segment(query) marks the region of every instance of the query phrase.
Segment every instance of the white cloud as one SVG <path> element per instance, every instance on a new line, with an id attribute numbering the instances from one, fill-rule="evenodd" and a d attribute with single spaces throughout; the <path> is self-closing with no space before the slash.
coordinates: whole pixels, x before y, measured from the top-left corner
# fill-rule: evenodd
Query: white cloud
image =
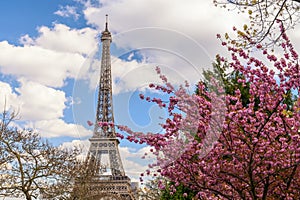
<path id="1" fill-rule="evenodd" d="M 39 33 L 39 36 L 35 38 L 31 38 L 29 35 L 25 35 L 20 38 L 20 42 L 25 46 L 18 46 L 10 44 L 6 41 L 0 42 L 0 72 L 4 74 L 14 75 L 19 78 L 23 78 L 40 83 L 47 86 L 58 87 L 62 87 L 66 78 L 75 78 L 77 75 L 87 56 L 97 48 L 97 41 L 96 39 L 97 31 L 90 28 L 74 29 L 62 24 L 54 24 L 53 28 L 43 26 L 38 29 Z"/>
<path id="2" fill-rule="evenodd" d="M 111 68 L 112 72 L 112 82 L 113 94 L 116 94 L 129 91 L 133 91 L 139 88 L 144 87 L 149 84 L 153 80 L 158 81 L 158 77 L 155 72 L 155 66 L 151 65 L 150 67 L 145 61 L 137 62 L 136 60 L 126 61 L 112 56 L 112 64 Z M 88 65 L 89 70 L 83 70 L 84 72 L 88 71 L 88 72 L 86 77 L 82 76 L 82 78 L 85 78 L 89 80 L 89 88 L 94 89 L 97 87 L 99 79 L 100 69 L 101 62 L 98 60 L 94 60 L 92 64 Z"/>
<path id="3" fill-rule="evenodd" d="M 62 143 L 60 146 L 61 147 L 64 149 L 73 149 L 74 147 L 79 149 L 80 151 L 81 149 L 81 153 L 78 156 L 77 158 L 82 161 L 85 160 L 89 149 L 90 142 L 88 140 L 84 140 L 77 139 L 67 142 Z"/>
<path id="4" fill-rule="evenodd" d="M 300 53 L 300 47 L 297 45 L 296 45 L 298 41 L 299 43 L 300 39 L 300 24 L 298 24 L 297 28 L 293 29 L 287 31 L 287 33 L 292 43 L 293 45 L 294 43 L 294 47 L 295 49 L 298 53 L 299 55 Z"/>
<path id="5" fill-rule="evenodd" d="M 77 12 L 77 8 L 75 6 L 71 6 L 67 5 L 68 6 L 61 6 L 58 8 L 60 9 L 53 13 L 57 15 L 58 15 L 62 17 L 72 17 L 76 20 L 78 19 L 80 15 Z"/>
<path id="6" fill-rule="evenodd" d="M 34 45 L 34 40 L 27 34 L 25 35 L 23 35 L 19 40 L 20 43 L 26 45 Z"/>
<path id="7" fill-rule="evenodd" d="M 196 67 L 181 57 L 168 52 L 160 51 L 160 56 L 155 55 L 155 50 L 153 52 L 146 49 L 142 53 L 145 60 L 138 61 L 134 59 L 127 61 L 123 59 L 113 56 L 111 57 L 112 63 L 111 67 L 112 73 L 112 82 L 113 94 L 117 94 L 126 92 L 139 90 L 143 90 L 148 87 L 149 83 L 162 83 L 158 75 L 155 70 L 156 66 L 159 66 L 161 69 L 163 74 L 165 74 L 172 84 L 177 85 L 184 84 L 185 79 L 194 82 L 199 81 L 201 70 L 204 69 L 200 67 Z M 96 89 L 99 79 L 101 61 L 96 59 L 91 61 L 87 62 L 82 66 L 81 71 L 78 75 L 78 78 L 88 80 L 89 87 L 91 90 Z M 130 57 L 133 55 L 129 52 L 128 55 Z M 147 61 L 146 57 L 150 57 Z M 210 59 L 206 61 L 210 63 Z"/>
<path id="8" fill-rule="evenodd" d="M 127 175 L 131 177 L 133 179 L 130 181 L 138 181 L 141 173 L 144 173 L 147 168 L 148 170 L 149 159 L 142 159 L 145 153 L 149 153 L 150 151 L 150 147 L 147 146 L 147 147 L 140 148 L 139 150 L 133 149 L 126 147 L 119 147 L 121 157 L 124 168 L 125 171 Z"/>
<path id="9" fill-rule="evenodd" d="M 224 9 L 216 8 L 211 1 L 206 2 L 195 0 L 190 1 L 172 0 L 161 1 L 157 0 L 152 1 L 140 0 L 98 0 L 99 4 L 93 4 L 88 0 L 85 6 L 84 14 L 88 23 L 95 25 L 101 30 L 103 30 L 105 21 L 105 14 L 109 14 L 109 28 L 113 35 L 113 43 L 120 49 L 113 55 L 116 57 L 122 56 L 127 53 L 131 62 L 126 62 L 119 59 L 112 59 L 112 70 L 114 81 L 119 80 L 119 85 L 114 84 L 115 93 L 132 90 L 143 87 L 149 83 L 159 81 L 154 71 L 155 65 L 165 69 L 164 73 L 171 79 L 174 84 L 182 83 L 186 80 L 193 84 L 201 78 L 202 69 L 206 69 L 211 68 L 215 53 L 220 53 L 225 50 L 221 46 L 216 38 L 216 34 L 231 30 L 233 25 L 241 24 L 243 20 L 242 16 L 237 17 Z M 129 53 L 133 50 L 137 50 L 141 53 L 145 60 L 136 64 Z M 125 67 L 118 67 L 122 65 Z"/>
<path id="10" fill-rule="evenodd" d="M 187 34 L 191 36 L 200 42 L 207 43 L 208 38 L 211 45 L 214 39 L 215 41 L 215 36 L 218 32 L 222 33 L 227 30 L 231 30 L 232 26 L 239 24 L 243 21 L 243 16 L 236 17 L 233 12 L 229 13 L 226 9 L 217 8 L 214 6 L 212 1 L 207 1 L 191 0 L 187 2 L 179 0 L 167 0 L 163 1 L 157 0 L 152 1 L 142 0 L 113 0 L 107 1 L 99 0 L 101 7 L 88 4 L 84 12 L 86 20 L 87 18 L 88 23 L 96 25 L 101 29 L 104 26 L 105 14 L 109 14 L 110 22 L 110 29 L 114 32 L 118 33 L 136 28 L 153 27 L 160 27 L 177 31 Z M 127 41 L 129 44 L 135 41 Z"/>
<path id="11" fill-rule="evenodd" d="M 63 111 L 66 107 L 65 103 L 67 100 L 63 91 L 53 89 L 32 81 L 28 81 L 21 79 L 20 81 L 21 85 L 19 88 L 15 88 L 14 92 L 12 88 L 8 83 L 0 82 L 0 91 L 1 96 L 0 101 L 0 109 L 4 108 L 5 100 L 7 109 L 11 109 L 17 111 L 21 120 L 44 120 L 55 119 L 63 116 Z"/>
<path id="12" fill-rule="evenodd" d="M 64 52 L 58 52 L 43 48 L 39 46 L 23 46 L 25 47 L 15 46 L 10 44 L 6 41 L 2 41 L 0 44 L 0 71 L 5 74 L 14 75 L 18 77 L 24 77 L 29 80 L 41 83 L 48 86 L 59 87 L 63 86 L 64 80 L 68 77 L 72 78 L 75 77 L 80 67 L 84 61 L 84 57 L 79 54 L 75 54 Z"/>
<path id="13" fill-rule="evenodd" d="M 41 135 L 43 137 L 50 138 L 54 137 L 67 136 L 78 138 L 84 137 L 93 135 L 91 134 L 93 133 L 89 130 L 88 130 L 81 125 L 74 124 L 70 123 L 67 123 L 61 119 L 54 119 L 50 120 L 45 120 L 37 121 L 31 124 L 30 126 L 34 127 Z"/>
<path id="14" fill-rule="evenodd" d="M 65 103 L 67 100 L 63 91 L 58 90 L 51 88 L 45 86 L 36 82 L 28 81 L 24 79 L 20 79 L 21 86 L 15 90 L 19 93 L 18 97 L 19 101 L 19 105 L 14 106 L 19 106 L 20 110 L 20 117 L 24 120 L 46 120 L 55 119 L 63 116 L 63 111 L 66 107 Z"/>
<path id="15" fill-rule="evenodd" d="M 10 85 L 7 83 L 0 81 L 0 109 L 1 113 L 4 109 L 8 110 L 13 109 L 15 109 L 15 105 L 19 105 L 19 100 L 17 94 L 14 93 Z"/>
<path id="16" fill-rule="evenodd" d="M 0 72 L 7 74 L 14 75 L 18 77 L 23 77 L 29 80 L 35 81 L 48 86 L 57 87 L 63 87 L 65 78 L 75 78 L 89 54 L 97 49 L 97 41 L 96 39 L 97 31 L 90 28 L 74 29 L 62 24 L 54 24 L 53 28 L 43 26 L 38 29 L 39 33 L 39 36 L 35 38 L 31 38 L 29 35 L 25 35 L 20 38 L 20 42 L 25 46 L 17 46 L 10 44 L 6 41 L 0 42 Z"/>
<path id="17" fill-rule="evenodd" d="M 33 45 L 52 50 L 61 52 L 76 53 L 88 55 L 97 48 L 97 42 L 96 37 L 98 33 L 96 30 L 89 28 L 76 29 L 72 29 L 64 24 L 54 24 L 54 28 L 50 28 L 45 26 L 39 27 L 38 32 L 39 30 L 39 36 L 36 38 L 31 38 L 27 35 L 22 36 L 20 40 L 21 43 L 27 45 Z"/>
<path id="18" fill-rule="evenodd" d="M 68 136 L 76 138 L 89 136 L 93 133 L 81 125 L 67 123 L 59 118 L 63 117 L 63 111 L 66 107 L 67 99 L 63 91 L 54 89 L 35 82 L 24 80 L 26 79 L 19 79 L 20 87 L 14 89 L 7 83 L 0 81 L 0 93 L 2 98 L 0 98 L 0 110 L 4 109 L 5 102 L 6 104 L 6 109 L 14 110 L 18 112 L 18 116 L 22 121 L 25 120 L 26 122 L 25 127 L 30 128 L 34 128 L 40 133 L 42 137 L 50 138 L 55 137 Z"/>
<path id="19" fill-rule="evenodd" d="M 75 139 L 77 140 L 73 140 L 69 142 L 65 142 L 61 144 L 61 147 L 64 148 L 68 149 L 72 148 L 77 147 L 82 149 L 82 155 L 84 158 L 87 154 L 89 148 L 90 142 L 87 140 L 81 140 Z"/>
<path id="20" fill-rule="evenodd" d="M 181 83 L 185 80 L 189 81 L 192 85 L 201 79 L 202 69 L 211 69 L 216 54 L 228 55 L 225 48 L 221 46 L 220 41 L 215 38 L 217 33 L 224 34 L 227 32 L 233 35 L 232 26 L 242 27 L 248 20 L 248 16 L 214 6 L 213 1 L 203 1 L 195 0 L 187 1 L 175 0 L 155 1 L 139 0 L 96 0 L 94 1 L 80 1 L 85 3 L 84 15 L 88 23 L 92 24 L 97 26 L 99 30 L 103 30 L 105 22 L 105 14 L 109 14 L 109 28 L 113 35 L 113 44 L 120 49 L 113 56 L 118 57 L 128 53 L 128 63 L 123 60 L 112 58 L 112 70 L 114 81 L 113 86 L 115 94 L 125 91 L 134 90 L 143 87 L 148 83 L 158 81 L 157 77 L 152 68 L 157 65 L 165 69 L 164 72 L 168 78 L 172 79 L 172 83 L 176 84 Z M 133 50 L 138 50 L 143 54 L 145 61 L 138 63 L 131 59 L 132 54 L 129 52 Z M 93 81 L 91 85 L 96 85 Z"/>

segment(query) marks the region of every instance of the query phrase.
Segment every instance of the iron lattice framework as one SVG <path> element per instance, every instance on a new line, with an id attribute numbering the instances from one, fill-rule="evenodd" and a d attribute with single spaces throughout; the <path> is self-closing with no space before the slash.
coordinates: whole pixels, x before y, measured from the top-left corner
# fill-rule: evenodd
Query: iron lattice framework
<path id="1" fill-rule="evenodd" d="M 112 36 L 108 29 L 107 15 L 106 17 L 105 31 L 104 29 L 101 36 L 102 48 L 101 69 L 100 74 L 98 100 L 97 105 L 96 121 L 92 138 L 90 138 L 90 147 L 86 161 L 88 165 L 88 171 L 92 171 L 89 176 L 85 176 L 89 179 L 84 181 L 85 186 L 85 190 L 83 199 L 100 199 L 133 200 L 134 198 L 131 188 L 131 182 L 128 176 L 126 176 L 122 163 L 118 147 L 119 143 L 118 139 L 116 137 L 114 126 L 106 125 L 105 126 L 99 125 L 99 123 L 114 124 L 112 93 L 111 61 L 110 49 L 110 45 L 112 41 Z M 108 156 L 111 173 L 111 175 L 103 175 L 103 167 L 101 163 L 101 159 L 105 153 Z M 79 187 L 83 182 L 75 185 L 74 191 L 75 190 L 79 191 Z"/>

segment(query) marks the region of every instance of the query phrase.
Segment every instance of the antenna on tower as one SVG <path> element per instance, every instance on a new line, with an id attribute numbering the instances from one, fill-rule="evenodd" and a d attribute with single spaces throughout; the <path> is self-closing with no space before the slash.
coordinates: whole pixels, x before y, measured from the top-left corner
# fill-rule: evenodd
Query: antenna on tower
<path id="1" fill-rule="evenodd" d="M 108 14 L 106 14 L 106 18 L 105 31 L 108 31 Z"/>

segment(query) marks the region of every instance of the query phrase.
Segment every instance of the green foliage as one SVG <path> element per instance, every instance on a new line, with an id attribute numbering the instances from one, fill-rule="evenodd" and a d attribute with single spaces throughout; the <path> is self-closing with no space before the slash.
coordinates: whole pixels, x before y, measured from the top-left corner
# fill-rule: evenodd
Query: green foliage
<path id="1" fill-rule="evenodd" d="M 160 200 L 192 200 L 195 196 L 198 193 L 194 191 L 193 191 L 187 187 L 183 185 L 182 184 L 176 187 L 174 185 L 174 183 L 169 183 L 164 191 L 162 192 Z M 174 193 L 173 189 L 171 192 L 171 188 L 174 187 L 176 188 L 176 191 Z M 185 195 L 186 193 L 186 197 Z"/>
<path id="2" fill-rule="evenodd" d="M 223 86 L 226 94 L 229 95 L 234 96 L 236 92 L 236 90 L 239 90 L 241 94 L 241 98 L 243 106 L 246 107 L 249 103 L 250 93 L 249 95 L 250 84 L 249 82 L 243 83 L 238 82 L 238 80 L 245 80 L 245 76 L 240 72 L 236 71 L 227 72 L 229 67 L 226 62 L 224 65 L 221 65 L 221 62 L 218 55 L 215 63 L 213 63 L 213 69 L 212 71 L 208 70 L 204 70 L 203 74 L 205 79 L 203 82 L 204 82 L 207 87 L 210 91 L 211 92 L 215 92 L 218 94 L 217 90 L 211 83 L 213 79 L 218 82 L 220 83 L 218 84 Z M 233 104 L 236 102 L 230 102 Z M 196 89 L 196 94 L 198 94 L 197 91 Z"/>
<path id="3" fill-rule="evenodd" d="M 286 104 L 287 105 L 287 109 L 285 110 L 290 111 L 291 111 L 293 107 L 293 106 L 297 99 L 296 95 L 293 94 L 291 90 L 290 90 L 288 91 L 287 91 L 285 99 L 283 100 L 283 104 Z"/>
<path id="4" fill-rule="evenodd" d="M 218 91 L 213 84 L 211 84 L 212 80 L 219 82 L 219 85 L 223 85 L 226 95 L 235 96 L 238 89 L 241 94 L 240 98 L 243 106 L 246 107 L 250 104 L 250 88 L 251 82 L 249 82 L 241 72 L 235 70 L 230 72 L 228 71 L 229 67 L 226 62 L 222 65 L 218 56 L 217 57 L 215 63 L 213 63 L 213 70 L 204 70 L 203 73 L 204 79 L 202 82 L 206 87 L 209 92 L 216 92 L 218 95 Z M 282 103 L 287 105 L 287 110 L 292 110 L 293 105 L 297 98 L 291 91 L 287 91 L 285 98 Z M 255 97 L 254 102 L 255 100 L 254 110 L 258 110 L 260 101 L 258 97 Z M 194 93 L 199 94 L 198 88 Z M 244 80 L 244 83 L 239 82 L 239 80 Z M 236 104 L 232 100 L 231 104 Z"/>

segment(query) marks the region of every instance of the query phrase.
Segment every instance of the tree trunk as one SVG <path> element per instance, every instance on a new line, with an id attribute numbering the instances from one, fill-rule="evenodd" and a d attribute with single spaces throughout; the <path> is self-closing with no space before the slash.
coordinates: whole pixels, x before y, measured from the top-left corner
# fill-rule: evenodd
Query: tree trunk
<path id="1" fill-rule="evenodd" d="M 32 198 L 28 191 L 23 192 L 25 193 L 26 200 L 32 200 Z"/>

